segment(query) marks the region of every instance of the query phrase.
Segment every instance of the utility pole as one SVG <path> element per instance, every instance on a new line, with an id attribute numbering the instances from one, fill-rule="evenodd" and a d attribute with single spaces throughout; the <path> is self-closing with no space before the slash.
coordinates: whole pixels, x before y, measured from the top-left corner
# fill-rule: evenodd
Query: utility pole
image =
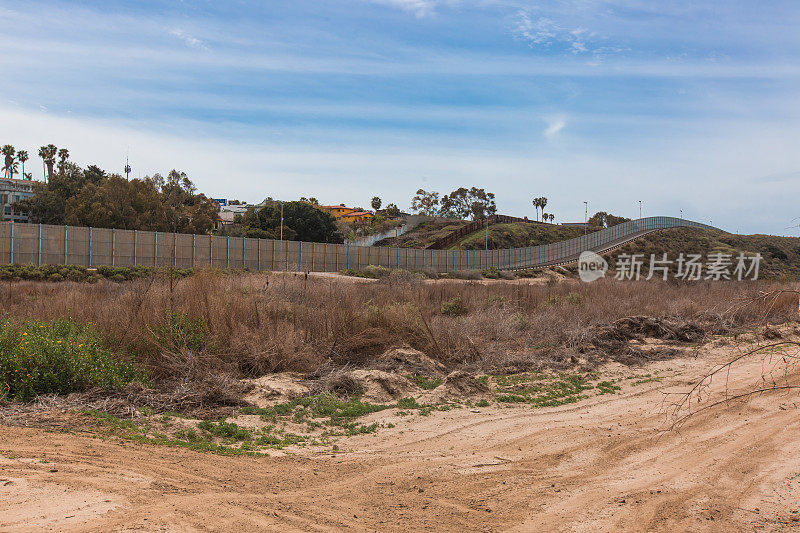
<path id="1" fill-rule="evenodd" d="M 126 175 L 126 181 L 129 181 L 129 175 L 131 171 L 131 168 L 129 164 L 129 154 L 130 153 L 126 152 L 126 163 L 124 169 L 124 171 Z"/>
<path id="2" fill-rule="evenodd" d="M 486 219 L 486 223 L 485 242 L 485 250 L 489 251 L 488 250 L 488 236 L 489 218 L 487 214 Z"/>
<path id="3" fill-rule="evenodd" d="M 642 216 L 642 202 L 643 201 L 639 200 L 639 217 L 641 220 Z"/>
<path id="4" fill-rule="evenodd" d="M 280 231 L 280 238 L 281 242 L 283 239 L 283 235 L 284 217 L 283 209 L 284 207 L 284 203 L 285 202 L 281 201 L 281 210 Z"/>
<path id="5" fill-rule="evenodd" d="M 585 235 L 589 234 L 588 233 L 588 202 L 584 200 L 585 208 L 585 223 L 584 221 Z"/>
<path id="6" fill-rule="evenodd" d="M 680 219 L 683 220 L 683 213 L 681 208 L 680 211 Z"/>

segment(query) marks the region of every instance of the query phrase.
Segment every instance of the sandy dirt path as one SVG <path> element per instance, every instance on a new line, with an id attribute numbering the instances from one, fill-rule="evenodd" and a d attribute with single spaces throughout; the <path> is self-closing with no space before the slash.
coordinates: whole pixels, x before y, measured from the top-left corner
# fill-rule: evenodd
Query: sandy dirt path
<path id="1" fill-rule="evenodd" d="M 83 433 L 0 426 L 0 531 L 239 531 L 243 530 L 470 531 L 770 531 L 800 528 L 800 411 L 797 396 L 775 393 L 700 413 L 676 431 L 664 432 L 663 391 L 683 388 L 712 364 L 714 355 L 655 363 L 645 369 L 670 375 L 664 381 L 624 387 L 620 394 L 600 396 L 569 406 L 546 409 L 489 407 L 478 410 L 460 409 L 416 417 L 393 428 L 341 442 L 342 452 L 263 458 L 217 456 L 185 450 L 95 438 Z M 763 367 L 757 359 L 732 375 L 729 386 L 747 386 Z"/>

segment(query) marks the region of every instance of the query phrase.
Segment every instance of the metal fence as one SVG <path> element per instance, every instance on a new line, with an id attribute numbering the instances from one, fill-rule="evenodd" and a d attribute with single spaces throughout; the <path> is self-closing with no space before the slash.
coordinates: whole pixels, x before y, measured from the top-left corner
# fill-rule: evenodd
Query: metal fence
<path id="1" fill-rule="evenodd" d="M 207 267 L 254 270 L 335 272 L 345 268 L 360 269 L 370 265 L 417 270 L 425 269 L 442 272 L 491 268 L 520 269 L 566 263 L 576 260 L 583 250 L 603 251 L 650 232 L 675 227 L 693 227 L 717 229 L 704 224 L 671 217 L 650 217 L 631 221 L 577 238 L 541 246 L 494 250 L 440 250 L 334 244 L 128 230 L 16 223 L 10 222 L 0 223 L 0 264 L 63 264 L 91 267 L 104 265 L 124 267 L 141 266 Z"/>

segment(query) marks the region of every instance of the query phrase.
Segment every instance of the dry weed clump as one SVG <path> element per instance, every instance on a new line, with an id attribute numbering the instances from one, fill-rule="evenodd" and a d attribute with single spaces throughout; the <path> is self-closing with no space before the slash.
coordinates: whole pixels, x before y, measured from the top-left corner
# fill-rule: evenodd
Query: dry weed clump
<path id="1" fill-rule="evenodd" d="M 513 281 L 427 280 L 411 276 L 390 275 L 372 283 L 345 277 L 290 274 L 226 274 L 216 271 L 203 271 L 184 279 L 170 279 L 165 275 L 117 283 L 102 280 L 94 284 L 23 282 L 3 283 L 0 290 L 3 312 L 12 320 L 70 318 L 80 322 L 91 322 L 116 349 L 145 364 L 155 383 L 200 383 L 210 375 L 256 377 L 276 371 L 327 372 L 346 366 L 375 368 L 381 355 L 392 347 L 409 346 L 420 351 L 448 369 L 461 368 L 498 371 L 565 366 L 575 363 L 577 353 L 600 359 L 637 336 L 688 328 L 691 337 L 676 335 L 675 340 L 690 340 L 721 327 L 732 330 L 769 322 L 778 323 L 798 317 L 797 293 L 759 302 L 757 294 L 793 287 L 771 283 L 702 282 L 691 284 L 602 280 L 588 285 L 572 280 L 543 284 Z M 332 377 L 322 388 L 348 391 L 354 387 L 344 379 Z M 615 348 L 601 345 L 610 336 L 617 344 Z M 647 317 L 634 324 L 629 317 Z M 453 302 L 458 301 L 458 312 L 451 312 Z M 625 323 L 628 333 L 621 332 L 619 325 Z"/>

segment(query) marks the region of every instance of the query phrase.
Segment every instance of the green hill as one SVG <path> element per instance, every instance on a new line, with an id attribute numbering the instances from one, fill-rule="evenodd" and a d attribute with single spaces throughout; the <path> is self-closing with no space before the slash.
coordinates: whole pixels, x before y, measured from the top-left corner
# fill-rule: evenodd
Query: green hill
<path id="1" fill-rule="evenodd" d="M 488 231 L 488 249 L 509 248 L 543 245 L 570 239 L 584 234 L 584 229 L 581 227 L 519 222 L 490 225 Z M 484 249 L 486 245 L 486 230 L 482 229 L 464 237 L 448 249 L 462 249 L 467 250 Z"/>
<path id="2" fill-rule="evenodd" d="M 645 263 L 649 262 L 651 253 L 660 258 L 664 252 L 668 254 L 668 259 L 675 260 L 680 253 L 689 254 L 702 254 L 706 258 L 709 253 L 718 253 L 731 254 L 735 257 L 740 253 L 754 254 L 759 252 L 762 256 L 760 278 L 773 278 L 800 279 L 800 238 L 792 237 L 782 237 L 758 234 L 752 235 L 739 235 L 695 228 L 673 228 L 652 233 L 631 242 L 605 255 L 615 259 L 620 254 L 644 254 Z"/>

